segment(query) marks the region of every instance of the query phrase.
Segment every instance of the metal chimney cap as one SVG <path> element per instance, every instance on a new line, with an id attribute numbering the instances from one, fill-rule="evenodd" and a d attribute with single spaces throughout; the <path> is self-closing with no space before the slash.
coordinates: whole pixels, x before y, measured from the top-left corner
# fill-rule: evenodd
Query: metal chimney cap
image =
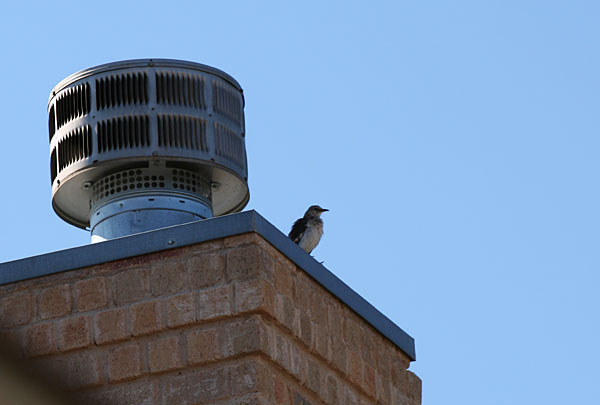
<path id="1" fill-rule="evenodd" d="M 240 84 L 224 71 L 205 65 L 186 61 L 162 59 L 137 59 L 104 64 L 72 74 L 54 87 L 48 101 L 48 119 L 53 209 L 63 220 L 81 228 L 89 228 L 91 214 L 106 215 L 106 210 L 99 214 L 102 204 L 109 204 L 112 210 L 121 206 L 118 201 L 141 197 L 169 197 L 156 199 L 165 202 L 159 209 L 165 212 L 179 210 L 169 201 L 189 201 L 185 211 L 203 218 L 208 214 L 217 216 L 239 211 L 248 203 L 249 196 L 245 142 L 244 98 Z M 127 184 L 122 180 L 123 173 L 142 172 L 142 177 L 127 175 Z M 187 208 L 204 205 L 198 213 Z M 210 185 L 207 191 L 200 183 Z M 151 223 L 151 219 L 145 216 L 144 221 Z"/>

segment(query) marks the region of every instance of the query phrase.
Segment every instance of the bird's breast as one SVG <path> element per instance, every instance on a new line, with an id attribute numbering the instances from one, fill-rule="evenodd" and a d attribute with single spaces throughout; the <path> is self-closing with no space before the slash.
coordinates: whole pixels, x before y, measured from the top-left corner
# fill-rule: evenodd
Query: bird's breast
<path id="1" fill-rule="evenodd" d="M 303 235 L 299 243 L 299 246 L 306 251 L 310 253 L 318 244 L 323 233 L 323 225 L 322 221 L 320 222 L 309 222 Z"/>

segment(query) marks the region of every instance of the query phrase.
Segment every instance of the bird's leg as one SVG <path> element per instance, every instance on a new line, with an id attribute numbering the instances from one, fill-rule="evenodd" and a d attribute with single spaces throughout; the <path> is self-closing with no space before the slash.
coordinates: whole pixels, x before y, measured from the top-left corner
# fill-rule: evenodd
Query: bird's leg
<path id="1" fill-rule="evenodd" d="M 311 256 L 312 258 L 318 261 L 312 254 Z M 322 264 L 325 262 L 323 261 L 318 262 L 321 264 Z"/>

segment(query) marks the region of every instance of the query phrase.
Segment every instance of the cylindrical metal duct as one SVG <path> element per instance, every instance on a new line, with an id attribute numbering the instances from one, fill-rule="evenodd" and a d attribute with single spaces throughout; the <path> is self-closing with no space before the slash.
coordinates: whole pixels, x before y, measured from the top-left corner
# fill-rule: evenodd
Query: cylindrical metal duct
<path id="1" fill-rule="evenodd" d="M 146 59 L 110 63 L 78 72 L 59 83 L 52 91 L 48 105 L 49 119 L 50 155 L 53 209 L 62 219 L 81 228 L 89 228 L 94 242 L 239 211 L 247 204 L 249 198 L 245 144 L 244 101 L 241 87 L 232 77 L 217 69 L 192 62 L 158 59 Z"/>

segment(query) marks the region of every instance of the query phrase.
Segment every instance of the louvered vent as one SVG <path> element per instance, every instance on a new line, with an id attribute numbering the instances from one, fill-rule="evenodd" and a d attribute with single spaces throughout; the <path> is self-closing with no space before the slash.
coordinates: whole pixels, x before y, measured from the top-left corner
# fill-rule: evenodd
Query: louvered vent
<path id="1" fill-rule="evenodd" d="M 191 62 L 159 59 L 144 59 L 111 63 L 83 70 L 68 77 L 53 89 L 48 104 L 48 133 L 50 141 L 50 157 L 53 207 L 60 217 L 81 228 L 90 228 L 93 242 L 240 211 L 249 200 L 244 129 L 244 97 L 240 85 L 228 74 L 212 67 Z"/>
<path id="2" fill-rule="evenodd" d="M 51 180 L 51 184 L 53 184 L 57 176 L 57 164 L 56 153 L 56 149 L 53 149 L 51 153 L 50 162 Z"/>
<path id="3" fill-rule="evenodd" d="M 98 142 L 98 151 L 99 153 L 130 148 L 146 147 L 150 145 L 149 128 L 149 116 L 144 115 L 142 116 L 132 116 L 120 117 L 102 121 L 97 124 Z"/>
<path id="4" fill-rule="evenodd" d="M 77 128 L 66 135 L 58 144 L 58 154 L 59 172 L 68 166 L 85 158 L 90 156 L 92 151 L 92 136 L 89 124 L 88 126 Z"/>
<path id="5" fill-rule="evenodd" d="M 95 80 L 96 90 L 96 108 L 99 110 L 123 105 L 148 104 L 148 77 L 146 73 L 130 73 L 121 75 L 113 75 Z"/>
<path id="6" fill-rule="evenodd" d="M 68 89 L 59 95 L 56 102 L 57 125 L 58 129 L 70 121 L 77 118 L 81 117 L 90 112 L 90 90 L 89 85 L 86 83 Z"/>
<path id="7" fill-rule="evenodd" d="M 204 97 L 204 81 L 201 75 L 183 73 L 157 72 L 155 76 L 156 82 L 156 86 L 157 104 L 178 105 L 204 109 L 206 108 Z"/>
<path id="8" fill-rule="evenodd" d="M 49 113 L 48 121 L 49 135 L 49 140 L 51 141 L 55 133 L 55 115 L 54 106 L 51 106 Z"/>
<path id="9" fill-rule="evenodd" d="M 213 109 L 216 113 L 228 118 L 238 125 L 241 125 L 241 101 L 239 96 L 239 92 L 235 92 L 233 88 L 221 82 L 213 81 L 212 87 L 213 91 Z"/>
<path id="10" fill-rule="evenodd" d="M 214 124 L 215 138 L 215 150 L 216 154 L 227 159 L 241 167 L 245 165 L 244 152 L 244 148 L 243 143 L 239 136 L 234 132 L 226 127 L 217 123 Z"/>
<path id="11" fill-rule="evenodd" d="M 188 116 L 176 115 L 157 115 L 158 133 L 158 144 L 160 147 L 198 150 L 207 151 L 206 136 L 206 123 L 204 120 Z"/>

